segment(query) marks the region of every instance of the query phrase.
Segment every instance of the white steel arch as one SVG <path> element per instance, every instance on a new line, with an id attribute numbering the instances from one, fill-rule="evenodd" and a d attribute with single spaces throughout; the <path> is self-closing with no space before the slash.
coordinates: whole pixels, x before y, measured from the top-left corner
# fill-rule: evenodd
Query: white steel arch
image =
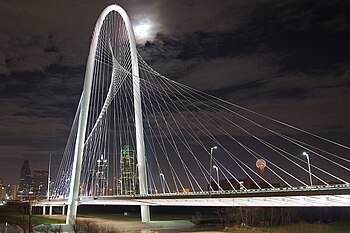
<path id="1" fill-rule="evenodd" d="M 66 224 L 71 225 L 75 223 L 78 204 L 79 204 L 79 191 L 81 171 L 82 161 L 89 108 L 94 68 L 94 64 L 99 35 L 104 21 L 108 14 L 114 11 L 120 15 L 124 21 L 128 37 L 130 49 L 132 70 L 135 119 L 136 139 L 136 150 L 137 152 L 139 187 L 140 194 L 147 194 L 147 179 L 146 174 L 145 151 L 142 116 L 139 74 L 138 60 L 135 39 L 133 29 L 129 18 L 126 12 L 119 5 L 110 5 L 103 10 L 97 21 L 93 34 L 88 58 L 82 95 L 81 108 L 80 107 L 77 137 L 75 147 L 69 197 Z M 141 205 L 141 214 L 142 222 L 149 222 L 150 220 L 149 205 Z M 113 92 L 109 91 L 106 100 L 110 99 Z M 114 82 L 111 79 L 110 90 Z"/>

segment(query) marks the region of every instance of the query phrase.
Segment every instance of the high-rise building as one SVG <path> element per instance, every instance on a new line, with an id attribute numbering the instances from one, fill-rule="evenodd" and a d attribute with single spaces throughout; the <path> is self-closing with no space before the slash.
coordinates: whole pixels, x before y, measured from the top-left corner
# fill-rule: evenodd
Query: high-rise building
<path id="1" fill-rule="evenodd" d="M 6 186 L 2 185 L 0 185 L 0 202 L 4 201 L 6 198 L 7 197 L 6 192 Z"/>
<path id="2" fill-rule="evenodd" d="M 135 152 L 130 145 L 124 145 L 121 151 L 120 166 L 120 177 L 119 186 L 120 194 L 125 195 L 135 194 L 135 186 L 136 188 L 135 181 Z"/>
<path id="3" fill-rule="evenodd" d="M 6 186 L 3 182 L 1 177 L 0 180 L 0 202 L 4 201 L 6 198 L 7 196 L 6 189 L 7 191 Z"/>
<path id="4" fill-rule="evenodd" d="M 28 195 L 29 191 L 32 191 L 33 185 L 32 179 L 31 176 L 31 172 L 28 159 L 23 162 L 23 164 L 20 171 L 20 178 L 18 194 L 22 196 L 24 196 Z"/>
<path id="5" fill-rule="evenodd" d="M 96 190 L 95 195 L 98 196 L 102 196 L 107 195 L 107 189 L 108 167 L 108 163 L 106 159 L 105 159 L 103 155 L 101 155 L 100 159 L 97 160 L 97 168 L 95 177 L 96 181 Z"/>
<path id="6" fill-rule="evenodd" d="M 17 200 L 17 197 L 19 186 L 18 184 L 15 184 L 11 185 L 7 185 L 7 195 L 10 200 Z"/>
<path id="7" fill-rule="evenodd" d="M 48 171 L 46 170 L 34 170 L 33 179 L 33 191 L 35 196 L 39 199 L 45 199 L 47 195 L 48 174 Z"/>
<path id="8" fill-rule="evenodd" d="M 8 199 L 12 200 L 13 198 L 13 194 L 12 185 L 6 185 L 6 194 L 8 198 Z"/>

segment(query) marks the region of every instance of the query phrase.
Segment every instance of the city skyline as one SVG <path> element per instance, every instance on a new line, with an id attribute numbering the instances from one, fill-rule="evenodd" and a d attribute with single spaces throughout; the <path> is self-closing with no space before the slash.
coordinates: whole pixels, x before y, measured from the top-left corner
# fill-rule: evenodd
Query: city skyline
<path id="1" fill-rule="evenodd" d="M 349 16 L 345 13 L 350 7 L 345 1 L 308 1 L 304 2 L 290 1 L 277 4 L 270 0 L 259 4 L 252 1 L 220 1 L 216 3 L 205 1 L 174 2 L 170 1 L 121 1 L 117 3 L 126 9 L 135 28 L 139 52 L 156 71 L 172 79 L 305 129 L 349 145 L 350 127 L 348 121 L 350 114 L 347 104 L 349 97 L 350 52 L 346 42 L 350 39 Z M 54 1 L 49 4 L 40 1 L 29 4 L 16 1 L 0 3 L 1 21 L 5 23 L 0 26 L 0 64 L 1 91 L 0 98 L 2 109 L 0 117 L 1 129 L 0 157 L 3 161 L 0 166 L 0 175 L 6 184 L 16 183 L 22 162 L 26 159 L 32 160 L 33 170 L 48 167 L 49 153 L 52 153 L 53 175 L 55 178 L 81 91 L 87 54 L 94 23 L 103 8 L 112 1 L 78 1 L 74 3 Z M 22 10 L 29 14 L 17 14 Z M 77 17 L 76 12 L 80 12 L 83 16 Z"/>
<path id="2" fill-rule="evenodd" d="M 2 201 L 9 200 L 17 200 L 21 199 L 26 198 L 30 195 L 32 195 L 37 199 L 46 199 L 48 194 L 48 185 L 50 181 L 48 180 L 49 171 L 44 169 L 38 170 L 31 170 L 29 160 L 25 159 L 23 162 L 20 169 L 17 182 L 11 184 L 3 182 L 3 178 L 0 176 L 0 198 Z"/>

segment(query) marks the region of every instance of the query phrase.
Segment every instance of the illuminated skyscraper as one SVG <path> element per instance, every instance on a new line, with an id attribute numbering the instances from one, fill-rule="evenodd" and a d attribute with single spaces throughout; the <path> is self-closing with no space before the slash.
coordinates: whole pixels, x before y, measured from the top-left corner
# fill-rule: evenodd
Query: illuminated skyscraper
<path id="1" fill-rule="evenodd" d="M 20 171 L 20 175 L 19 190 L 18 189 L 19 195 L 28 195 L 29 191 L 32 191 L 33 187 L 33 184 L 31 176 L 31 172 L 28 159 L 23 162 L 23 164 Z"/>
<path id="2" fill-rule="evenodd" d="M 0 179 L 0 203 L 5 200 L 7 196 L 6 193 L 7 190 L 6 186 L 3 182 L 1 178 Z"/>
<path id="3" fill-rule="evenodd" d="M 17 200 L 17 196 L 19 188 L 19 185 L 18 184 L 15 184 L 11 185 L 7 185 L 7 196 L 8 196 L 10 200 Z"/>
<path id="4" fill-rule="evenodd" d="M 34 170 L 33 181 L 33 188 L 34 194 L 38 197 L 36 198 L 42 199 L 46 198 L 47 194 L 47 189 L 48 175 L 48 171 L 46 170 Z"/>
<path id="5" fill-rule="evenodd" d="M 120 176 L 119 189 L 122 195 L 127 195 L 134 194 L 135 192 L 135 153 L 131 146 L 129 145 L 124 145 L 121 151 L 120 166 Z"/>
<path id="6" fill-rule="evenodd" d="M 108 171 L 108 163 L 106 159 L 105 160 L 103 155 L 101 155 L 101 158 L 97 160 L 97 169 L 95 177 L 96 181 L 96 190 L 95 195 L 98 196 L 103 196 L 107 194 L 107 181 L 108 175 L 107 177 Z"/>

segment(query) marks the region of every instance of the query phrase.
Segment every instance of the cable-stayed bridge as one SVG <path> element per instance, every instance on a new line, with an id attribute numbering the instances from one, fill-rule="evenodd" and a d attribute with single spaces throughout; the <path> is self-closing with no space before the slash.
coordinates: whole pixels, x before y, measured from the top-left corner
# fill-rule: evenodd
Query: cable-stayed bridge
<path id="1" fill-rule="evenodd" d="M 53 185 L 49 201 L 42 201 L 37 205 L 68 205 L 67 223 L 72 224 L 75 220 L 78 204 L 133 205 L 141 205 L 142 222 L 150 221 L 149 206 L 153 205 L 210 206 L 350 206 L 350 189 L 349 180 L 350 170 L 349 147 L 211 95 L 174 81 L 158 73 L 149 66 L 137 52 L 133 29 L 125 11 L 117 5 L 111 5 L 104 10 L 97 21 L 92 39 L 87 65 L 83 90 L 56 180 Z"/>

